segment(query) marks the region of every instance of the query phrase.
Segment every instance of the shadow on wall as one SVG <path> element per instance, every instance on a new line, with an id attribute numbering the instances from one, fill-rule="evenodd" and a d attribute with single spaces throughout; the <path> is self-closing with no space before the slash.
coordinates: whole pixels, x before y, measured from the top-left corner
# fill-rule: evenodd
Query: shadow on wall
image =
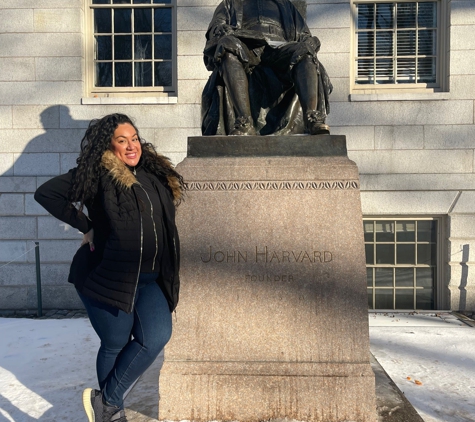
<path id="1" fill-rule="evenodd" d="M 80 142 L 89 123 L 89 120 L 76 120 L 71 117 L 69 107 L 62 105 L 55 105 L 47 108 L 40 113 L 38 122 L 25 122 L 28 129 L 23 128 L 19 133 L 17 141 L 11 150 L 13 154 L 13 165 L 3 172 L 2 176 L 54 176 L 66 172 L 75 165 L 80 146 Z M 43 128 L 45 132 L 30 139 L 32 132 L 37 132 L 37 128 Z M 20 150 L 23 146 L 23 151 L 15 150 L 16 144 Z"/>
<path id="2" fill-rule="evenodd" d="M 458 310 L 466 310 L 467 300 L 467 291 L 466 291 L 468 276 L 468 267 L 467 263 L 469 260 L 469 253 L 470 245 L 466 244 L 462 246 L 462 260 L 460 264 L 462 268 L 461 274 L 461 278 L 459 288 L 460 293 L 459 298 L 459 305 Z"/>
<path id="3" fill-rule="evenodd" d="M 42 290 L 44 308 L 54 306 L 58 292 L 50 279 L 61 280 L 60 270 L 64 272 L 65 263 L 72 257 L 78 246 L 79 233 L 58 221 L 53 224 L 45 217 L 47 213 L 34 201 L 33 196 L 37 186 L 49 178 L 66 172 L 71 168 L 75 167 L 81 140 L 90 121 L 72 119 L 69 108 L 63 105 L 54 105 L 46 108 L 38 107 L 36 113 L 34 107 L 16 107 L 15 129 L 11 130 L 13 136 L 1 144 L 0 193 L 0 283 L 2 289 L 2 305 L 9 309 L 34 309 L 37 304 L 35 268 L 34 241 L 40 240 L 42 244 L 42 264 L 56 263 L 42 268 L 45 283 Z M 69 306 L 79 307 L 79 302 L 69 291 L 65 297 L 65 309 Z M 4 290 L 4 286 L 15 286 Z M 61 240 L 58 244 L 51 241 Z"/>

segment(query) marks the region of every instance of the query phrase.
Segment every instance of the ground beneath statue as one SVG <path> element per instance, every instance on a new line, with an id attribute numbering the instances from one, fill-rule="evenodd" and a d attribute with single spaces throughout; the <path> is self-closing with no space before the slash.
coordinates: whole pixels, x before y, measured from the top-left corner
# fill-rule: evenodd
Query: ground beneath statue
<path id="1" fill-rule="evenodd" d="M 94 387 L 96 383 L 94 369 L 95 354 L 98 347 L 98 340 L 87 319 L 54 319 L 0 318 L 0 408 L 1 420 L 20 422 L 47 421 L 79 422 L 84 420 L 81 402 L 81 392 L 86 387 Z M 426 422 L 473 422 L 475 413 L 475 356 L 472 348 L 475 343 L 475 329 L 449 313 L 394 314 L 377 312 L 369 314 L 371 347 L 372 353 Z M 150 420 L 129 409 L 129 415 L 132 422 Z M 139 406 L 131 406 L 138 411 Z"/>

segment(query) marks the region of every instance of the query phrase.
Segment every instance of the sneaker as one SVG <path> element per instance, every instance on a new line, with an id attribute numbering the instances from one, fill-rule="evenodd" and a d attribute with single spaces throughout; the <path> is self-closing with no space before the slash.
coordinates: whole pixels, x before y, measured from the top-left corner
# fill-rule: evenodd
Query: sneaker
<path id="1" fill-rule="evenodd" d="M 88 422 L 102 422 L 102 412 L 103 410 L 102 395 L 100 391 L 89 388 L 86 388 L 83 392 L 83 404 L 85 412 L 88 418 Z"/>
<path id="2" fill-rule="evenodd" d="M 85 412 L 88 418 L 88 422 L 128 422 L 124 410 L 114 406 L 107 405 L 103 403 L 101 391 L 88 388 L 83 391 L 83 403 Z"/>
<path id="3" fill-rule="evenodd" d="M 117 407 L 113 406 L 104 405 L 103 419 L 101 420 L 104 422 L 127 422 L 127 417 L 126 419 L 125 411 L 122 409 L 118 409 Z"/>

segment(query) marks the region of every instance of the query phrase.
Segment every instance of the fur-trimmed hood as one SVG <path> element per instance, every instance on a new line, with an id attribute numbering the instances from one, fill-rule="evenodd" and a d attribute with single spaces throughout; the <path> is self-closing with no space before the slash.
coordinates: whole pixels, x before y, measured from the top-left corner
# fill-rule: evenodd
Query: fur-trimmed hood
<path id="1" fill-rule="evenodd" d="M 131 170 L 127 167 L 125 163 L 118 158 L 111 150 L 106 150 L 103 155 L 101 161 L 102 166 L 109 172 L 115 183 L 125 188 L 131 188 L 134 183 L 139 183 Z M 172 175 L 167 175 L 167 181 L 173 195 L 174 201 L 178 202 L 182 199 L 183 193 L 178 179 Z"/>

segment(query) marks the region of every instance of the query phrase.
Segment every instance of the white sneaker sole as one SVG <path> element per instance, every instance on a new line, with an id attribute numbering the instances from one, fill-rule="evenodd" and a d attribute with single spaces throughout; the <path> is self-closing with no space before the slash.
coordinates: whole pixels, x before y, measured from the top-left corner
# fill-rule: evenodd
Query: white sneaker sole
<path id="1" fill-rule="evenodd" d="M 91 398 L 91 394 L 93 390 L 92 388 L 86 388 L 83 392 L 83 406 L 86 414 L 88 418 L 88 422 L 95 422 L 95 417 L 94 410 L 92 406 Z"/>

